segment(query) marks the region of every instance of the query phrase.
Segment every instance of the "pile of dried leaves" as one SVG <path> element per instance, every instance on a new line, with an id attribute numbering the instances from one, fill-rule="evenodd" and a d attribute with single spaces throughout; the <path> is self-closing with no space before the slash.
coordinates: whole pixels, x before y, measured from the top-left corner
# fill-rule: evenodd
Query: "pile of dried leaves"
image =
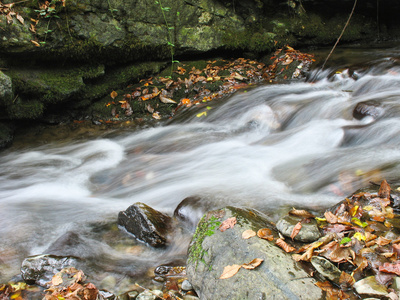
<path id="1" fill-rule="evenodd" d="M 316 218 L 324 235 L 319 240 L 298 248 L 284 249 L 288 252 L 295 252 L 292 257 L 297 261 L 311 262 L 315 266 L 321 260 L 325 265 L 332 263 L 329 267 L 334 266 L 339 268 L 335 271 L 327 271 L 325 275 L 331 282 L 318 283 L 320 287 L 326 291 L 329 299 L 349 299 L 350 297 L 345 291 L 355 292 L 351 289 L 355 282 L 370 276 L 374 276 L 377 283 L 383 286 L 390 287 L 392 280 L 396 275 L 400 276 L 400 237 L 395 227 L 396 219 L 393 209 L 393 200 L 390 195 L 391 189 L 385 179 L 381 184 L 378 194 L 373 194 L 365 192 L 357 193 L 346 199 L 333 209 L 325 212 L 323 218 Z M 292 213 L 305 218 L 293 229 L 292 238 L 301 230 L 301 223 L 313 217 L 309 212 L 293 210 Z M 390 293 L 388 297 L 392 299 L 398 299 L 394 293 Z"/>
<path id="2" fill-rule="evenodd" d="M 84 274 L 81 270 L 78 270 L 73 267 L 69 267 L 62 270 L 58 273 L 54 275 L 50 283 L 52 285 L 46 291 L 45 300 L 61 300 L 59 299 L 68 300 L 96 300 L 98 295 L 98 289 L 91 283 L 84 283 L 86 278 Z"/>
<path id="3" fill-rule="evenodd" d="M 161 111 L 165 104 L 169 106 L 175 106 L 175 114 L 179 109 L 202 105 L 207 105 L 206 103 L 233 93 L 239 89 L 247 88 L 266 81 L 270 82 L 292 66 L 290 71 L 292 78 L 298 77 L 303 69 L 307 67 L 313 62 L 312 55 L 302 53 L 286 45 L 286 49 L 279 49 L 275 54 L 272 65 L 268 66 L 255 60 L 240 58 L 233 60 L 220 59 L 207 62 L 204 67 L 196 66 L 196 62 L 179 63 L 172 74 L 141 80 L 139 84 L 130 86 L 131 91 L 120 96 L 114 90 L 110 95 L 113 100 L 105 104 L 111 108 L 112 117 L 130 116 L 136 113 L 150 113 L 154 119 L 161 119 L 167 113 Z M 197 116 L 199 117 L 208 115 L 206 110 Z M 288 75 L 284 75 L 285 80 Z"/>

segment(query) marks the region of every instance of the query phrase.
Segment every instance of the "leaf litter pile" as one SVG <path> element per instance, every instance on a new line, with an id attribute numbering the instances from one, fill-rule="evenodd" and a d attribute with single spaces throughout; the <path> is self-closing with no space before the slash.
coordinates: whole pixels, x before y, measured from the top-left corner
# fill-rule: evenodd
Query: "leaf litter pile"
<path id="1" fill-rule="evenodd" d="M 303 53 L 287 45 L 284 49 L 278 49 L 271 59 L 272 64 L 268 65 L 258 61 L 242 58 L 231 60 L 219 59 L 215 60 L 180 63 L 172 73 L 166 70 L 158 76 L 140 80 L 139 84 L 132 85 L 120 93 L 114 91 L 110 93 L 111 100 L 104 104 L 111 110 L 112 120 L 117 121 L 122 118 L 132 116 L 136 114 L 146 114 L 157 120 L 166 117 L 170 117 L 181 109 L 195 107 L 204 107 L 204 111 L 198 112 L 197 117 L 204 117 L 211 108 L 207 103 L 215 99 L 219 99 L 240 89 L 244 89 L 264 82 L 272 82 L 279 79 L 300 78 L 303 70 L 307 69 L 314 60 L 312 55 Z"/>

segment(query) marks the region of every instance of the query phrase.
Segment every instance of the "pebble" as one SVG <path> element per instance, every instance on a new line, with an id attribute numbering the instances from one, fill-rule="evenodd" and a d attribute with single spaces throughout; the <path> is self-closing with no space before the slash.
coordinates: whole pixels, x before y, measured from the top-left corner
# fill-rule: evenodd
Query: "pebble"
<path id="1" fill-rule="evenodd" d="M 353 287 L 355 288 L 358 294 L 366 296 L 379 297 L 388 295 L 388 292 L 386 287 L 378 283 L 375 277 L 376 276 L 370 276 L 356 282 Z"/>
<path id="2" fill-rule="evenodd" d="M 184 280 L 182 283 L 181 289 L 184 291 L 186 291 L 193 290 L 193 286 L 191 284 L 188 280 Z"/>
<path id="3" fill-rule="evenodd" d="M 157 295 L 158 296 L 162 298 L 163 296 L 163 292 L 159 290 L 153 290 L 152 292 L 148 291 L 145 291 L 139 294 L 136 298 L 136 300 L 153 300 L 157 299 Z"/>

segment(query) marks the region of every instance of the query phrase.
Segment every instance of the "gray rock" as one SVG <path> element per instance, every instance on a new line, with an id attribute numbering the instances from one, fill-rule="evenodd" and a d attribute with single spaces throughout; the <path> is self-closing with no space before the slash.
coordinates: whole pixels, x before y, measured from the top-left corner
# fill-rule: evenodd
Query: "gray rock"
<path id="1" fill-rule="evenodd" d="M 74 267 L 79 268 L 79 262 L 76 258 L 70 257 L 64 257 L 48 255 L 38 255 L 36 256 L 29 257 L 23 260 L 21 268 L 21 274 L 24 280 L 28 283 L 34 283 L 40 286 L 44 287 L 48 287 L 48 283 L 56 273 L 60 272 L 63 268 L 70 267 Z"/>
<path id="2" fill-rule="evenodd" d="M 193 289 L 193 287 L 189 281 L 188 280 L 184 280 L 182 283 L 181 289 L 184 291 L 188 291 Z"/>
<path id="3" fill-rule="evenodd" d="M 194 231 L 198 223 L 206 211 L 210 209 L 206 209 L 209 205 L 205 200 L 198 196 L 192 196 L 186 198 L 179 203 L 174 212 L 174 217 L 185 225 L 185 227 L 191 231 Z"/>
<path id="4" fill-rule="evenodd" d="M 376 119 L 380 117 L 384 114 L 384 110 L 380 105 L 378 102 L 372 101 L 366 101 L 364 102 L 359 102 L 356 106 L 353 111 L 353 117 L 356 119 L 360 120 L 368 116 L 372 117 L 372 118 Z"/>
<path id="5" fill-rule="evenodd" d="M 157 296 L 160 296 L 162 299 L 163 293 L 163 292 L 159 290 L 153 290 L 152 292 L 148 291 L 145 291 L 139 294 L 136 298 L 136 300 L 153 300 L 157 299 Z"/>
<path id="6" fill-rule="evenodd" d="M 294 238 L 295 241 L 306 242 L 312 242 L 317 240 L 321 237 L 321 233 L 320 233 L 316 222 L 313 218 L 309 223 L 302 222 L 302 227 L 300 231 Z M 276 226 L 280 233 L 286 237 L 290 237 L 294 227 L 302 219 L 294 216 L 288 215 L 282 218 L 277 222 Z"/>
<path id="7" fill-rule="evenodd" d="M 325 258 L 318 256 L 313 256 L 311 259 L 311 263 L 314 267 L 321 275 L 335 283 L 339 284 L 339 279 L 341 275 L 341 272 L 335 265 Z"/>
<path id="8" fill-rule="evenodd" d="M 199 298 L 193 295 L 185 295 L 183 298 L 183 300 L 198 300 Z"/>
<path id="9" fill-rule="evenodd" d="M 98 292 L 99 298 L 101 300 L 113 300 L 115 299 L 115 295 L 114 294 L 107 291 L 99 290 L 99 294 Z"/>
<path id="10" fill-rule="evenodd" d="M 375 277 L 376 276 L 370 276 L 356 282 L 353 286 L 356 290 L 358 294 L 365 296 L 375 297 L 379 297 L 384 296 L 388 294 L 387 288 L 384 286 L 378 283 Z"/>
<path id="11" fill-rule="evenodd" d="M 278 235 L 273 226 L 262 213 L 252 210 L 230 207 L 210 212 L 204 215 L 197 228 L 190 247 L 188 251 L 187 272 L 188 279 L 201 299 L 320 299 L 323 291 L 314 285 L 316 281 L 305 272 L 298 263 L 293 260 L 290 254 L 286 253 L 272 242 L 256 237 L 248 239 L 242 239 L 242 233 L 246 230 L 251 229 L 255 231 L 262 228 L 269 227 L 276 238 Z M 228 265 L 248 263 L 256 258 L 263 259 L 262 264 L 253 270 L 240 269 L 238 273 L 227 279 L 219 279 L 224 269 Z M 220 223 L 231 217 L 236 217 L 237 222 L 234 227 L 222 232 L 218 230 Z"/>
<path id="12" fill-rule="evenodd" d="M 118 224 L 134 235 L 136 239 L 146 243 L 154 247 L 164 247 L 167 243 L 167 234 L 171 221 L 170 217 L 160 212 L 155 210 L 143 203 L 136 203 L 128 207 L 126 211 L 121 211 L 118 216 Z"/>

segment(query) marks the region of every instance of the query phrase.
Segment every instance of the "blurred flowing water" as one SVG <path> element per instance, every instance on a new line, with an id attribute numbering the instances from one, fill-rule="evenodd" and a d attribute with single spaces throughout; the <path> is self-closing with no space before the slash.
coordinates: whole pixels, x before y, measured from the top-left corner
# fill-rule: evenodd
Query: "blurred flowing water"
<path id="1" fill-rule="evenodd" d="M 334 204 L 370 181 L 379 182 L 383 177 L 397 182 L 400 157 L 400 48 L 384 49 L 356 49 L 338 50 L 328 70 L 317 73 L 316 69 L 305 82 L 265 85 L 237 92 L 233 96 L 179 113 L 172 121 L 155 128 L 114 130 L 91 135 L 82 139 L 78 135 L 66 138 L 30 137 L 19 137 L 14 146 L 0 153 L 0 282 L 8 280 L 18 272 L 22 259 L 29 255 L 41 254 L 58 238 L 68 231 L 77 232 L 86 242 L 77 253 L 89 261 L 93 279 L 99 282 L 108 274 L 119 274 L 118 281 L 127 274 L 133 277 L 146 272 L 147 268 L 178 258 L 184 259 L 190 236 L 178 231 L 171 238 L 171 246 L 165 250 L 154 250 L 134 241 L 115 226 L 118 212 L 138 201 L 170 214 L 185 197 L 196 195 L 202 196 L 206 208 L 215 208 L 227 205 L 249 206 L 264 212 L 275 218 L 292 206 L 320 210 Z M 355 106 L 361 101 L 376 101 L 382 114 L 380 118 L 354 119 L 352 113 Z M 208 115 L 196 116 L 205 110 Z"/>

